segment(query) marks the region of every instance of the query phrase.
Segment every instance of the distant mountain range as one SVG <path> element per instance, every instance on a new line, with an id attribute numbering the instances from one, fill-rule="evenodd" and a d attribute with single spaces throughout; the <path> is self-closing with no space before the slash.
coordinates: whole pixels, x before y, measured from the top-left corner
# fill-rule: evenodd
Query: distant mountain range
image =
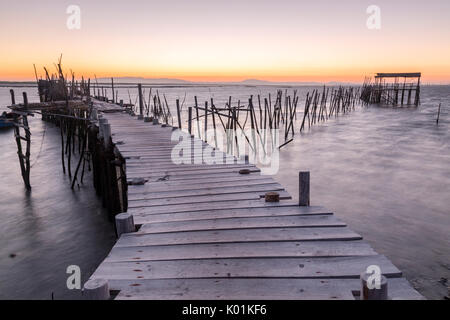
<path id="1" fill-rule="evenodd" d="M 181 79 L 171 78 L 155 78 L 133 77 L 114 77 L 114 83 L 128 83 L 163 84 L 183 84 L 187 85 L 210 84 L 216 84 L 239 85 L 274 85 L 293 86 L 297 85 L 302 86 L 311 86 L 332 85 L 355 85 L 355 83 L 339 82 L 330 82 L 326 83 L 320 82 L 276 82 L 264 80 L 254 79 L 246 79 L 241 81 L 219 82 L 204 82 L 190 81 Z M 112 78 L 98 78 L 96 81 L 104 83 L 110 83 Z"/>
<path id="2" fill-rule="evenodd" d="M 155 78 L 133 77 L 114 77 L 114 82 L 121 83 L 141 83 L 174 84 L 187 84 L 192 83 L 192 82 L 180 79 L 172 78 Z M 98 78 L 97 80 L 100 84 L 100 82 L 105 83 L 109 83 L 111 82 L 111 78 Z M 91 79 L 91 81 L 96 81 L 93 79 Z"/>
<path id="3" fill-rule="evenodd" d="M 330 82 L 278 82 L 255 79 L 246 79 L 241 81 L 229 82 L 199 82 L 173 78 L 155 78 L 133 77 L 114 77 L 114 84 L 137 84 L 137 83 L 158 85 L 193 86 L 203 85 L 204 86 L 232 85 L 261 86 L 267 85 L 278 86 L 337 86 L 341 85 L 346 86 L 356 86 L 361 85 L 361 83 L 341 82 L 336 81 Z M 0 81 L 0 87 L 17 86 L 32 87 L 36 86 L 36 81 Z M 107 85 L 111 85 L 111 78 L 97 78 L 97 82 Z M 424 83 L 421 85 L 450 85 L 448 84 L 442 84 Z M 91 79 L 91 83 L 95 83 L 95 79 Z"/>

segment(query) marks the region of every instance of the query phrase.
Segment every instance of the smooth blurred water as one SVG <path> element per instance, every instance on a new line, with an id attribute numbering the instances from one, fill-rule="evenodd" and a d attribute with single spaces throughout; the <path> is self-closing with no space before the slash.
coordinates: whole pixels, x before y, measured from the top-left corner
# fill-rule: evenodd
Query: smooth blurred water
<path id="1" fill-rule="evenodd" d="M 379 253 L 387 256 L 405 275 L 420 292 L 430 299 L 441 299 L 448 294 L 445 282 L 440 278 L 450 278 L 450 104 L 450 86 L 422 86 L 422 105 L 418 108 L 357 107 L 355 111 L 314 127 L 299 135 L 297 122 L 295 140 L 282 149 L 280 155 L 280 171 L 275 177 L 296 199 L 298 191 L 298 171 L 310 170 L 311 174 L 311 201 L 313 205 L 323 205 L 332 210 L 355 231 L 361 233 Z M 57 130 L 48 127 L 41 156 L 32 171 L 33 192 L 27 197 L 22 184 L 12 132 L 0 134 L 1 155 L 0 160 L 0 209 L 4 216 L 0 223 L 1 240 L 0 259 L 0 297 L 22 297 L 47 298 L 65 279 L 64 269 L 67 264 L 84 264 L 86 277 L 107 253 L 113 241 L 112 228 L 107 223 L 99 202 L 94 195 L 89 177 L 81 190 L 72 192 L 66 177 L 61 173 L 59 137 Z M 161 98 L 164 93 L 172 109 L 176 98 L 186 101 L 183 110 L 192 105 L 196 94 L 200 105 L 212 97 L 217 107 L 223 107 L 231 94 L 234 105 L 239 98 L 246 105 L 250 95 L 266 95 L 270 92 L 274 101 L 277 88 L 268 86 L 196 86 L 192 87 L 158 87 Z M 32 121 L 33 142 L 32 159 L 38 154 L 44 125 L 38 118 Z M 128 90 L 133 104 L 136 100 L 137 89 L 119 88 L 119 98 L 129 103 Z M 297 87 L 300 96 L 299 111 L 303 110 L 306 93 L 314 87 Z M 8 89 L 0 87 L 0 107 L 10 103 Z M 441 101 L 442 106 L 439 126 L 435 122 L 438 106 Z M 7 256 L 11 251 L 20 253 L 13 260 Z M 36 100 L 35 89 L 26 88 Z M 145 89 L 144 95 L 148 101 L 149 90 Z M 31 272 L 37 266 L 37 276 Z M 23 90 L 16 90 L 16 95 Z"/>
<path id="2" fill-rule="evenodd" d="M 17 149 L 12 129 L 0 130 L 0 299 L 51 299 L 53 294 L 55 299 L 81 298 L 80 290 L 68 290 L 66 286 L 67 277 L 66 270 L 69 265 L 78 265 L 81 269 L 82 283 L 84 283 L 109 252 L 115 240 L 114 229 L 95 194 L 90 173 L 85 178 L 85 184 L 72 191 L 69 178 L 62 173 L 59 129 L 41 121 L 40 116 L 30 119 L 32 137 L 31 160 L 31 176 L 32 192 L 27 192 L 23 185 L 17 154 Z M 9 88 L 0 88 L 0 113 L 4 106 L 10 104 Z M 34 88 L 15 89 L 17 97 L 23 90 L 27 92 L 31 103 L 38 100 Z M 16 102 L 21 101 L 21 93 Z"/>

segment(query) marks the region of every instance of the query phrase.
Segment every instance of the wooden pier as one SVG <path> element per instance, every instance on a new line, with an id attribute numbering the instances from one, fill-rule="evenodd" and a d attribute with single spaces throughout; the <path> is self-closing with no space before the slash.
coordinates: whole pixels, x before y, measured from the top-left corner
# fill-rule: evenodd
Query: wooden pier
<path id="1" fill-rule="evenodd" d="M 102 113 L 111 130 L 111 141 L 125 162 L 128 185 L 128 211 L 122 218 L 128 219 L 134 232 L 120 231 L 120 236 L 109 254 L 84 286 L 88 297 L 100 297 L 91 293 L 98 287 L 114 293 L 114 299 L 260 299 L 358 299 L 361 285 L 360 275 L 371 265 L 378 265 L 388 280 L 389 299 L 423 299 L 402 276 L 401 272 L 385 257 L 376 253 L 359 235 L 351 230 L 328 209 L 318 206 L 298 206 L 281 185 L 268 176 L 261 175 L 258 168 L 251 164 L 240 162 L 228 155 L 222 155 L 235 161 L 220 165 L 194 164 L 173 164 L 170 153 L 177 142 L 171 141 L 173 127 L 143 121 L 124 112 Z M 280 202 L 265 202 L 264 195 L 272 190 L 280 195 Z M 108 103 L 94 101 L 94 107 L 101 111 L 108 108 Z M 208 145 L 201 141 L 197 142 L 203 147 Z M 249 174 L 239 173 L 248 168 Z M 191 158 L 199 160 L 195 154 Z"/>

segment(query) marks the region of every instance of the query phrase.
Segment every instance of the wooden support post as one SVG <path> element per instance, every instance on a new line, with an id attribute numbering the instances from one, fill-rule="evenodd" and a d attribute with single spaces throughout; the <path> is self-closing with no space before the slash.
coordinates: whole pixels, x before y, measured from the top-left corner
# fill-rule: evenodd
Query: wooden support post
<path id="1" fill-rule="evenodd" d="M 191 136 L 192 134 L 192 107 L 188 107 L 188 131 Z"/>
<path id="2" fill-rule="evenodd" d="M 194 96 L 195 105 L 196 113 L 196 121 L 198 134 L 198 138 L 201 139 L 200 122 L 199 117 L 198 104 L 197 100 L 197 96 Z"/>
<path id="3" fill-rule="evenodd" d="M 98 120 L 98 110 L 95 108 L 93 108 L 91 113 L 90 115 L 90 119 L 93 120 Z"/>
<path id="4" fill-rule="evenodd" d="M 179 99 L 176 99 L 177 116 L 178 118 L 178 128 L 181 129 L 182 129 L 181 122 L 181 114 L 180 110 Z"/>
<path id="5" fill-rule="evenodd" d="M 387 280 L 385 276 L 381 275 L 380 285 L 378 289 L 374 288 L 370 289 L 368 286 L 368 281 L 372 274 L 370 273 L 363 272 L 360 277 L 361 281 L 360 299 L 363 300 L 388 300 L 388 285 Z"/>
<path id="6" fill-rule="evenodd" d="M 105 118 L 99 117 L 99 126 L 98 124 L 99 130 L 99 138 L 103 138 L 103 125 L 107 123 L 109 121 Z"/>
<path id="7" fill-rule="evenodd" d="M 110 295 L 108 281 L 104 279 L 91 279 L 84 284 L 83 291 L 83 295 L 86 300 L 106 300 L 110 299 Z"/>
<path id="8" fill-rule="evenodd" d="M 104 146 L 106 150 L 109 147 L 111 138 L 111 126 L 109 123 L 105 123 L 104 125 L 103 123 L 103 127 L 102 130 L 103 132 Z"/>
<path id="9" fill-rule="evenodd" d="M 124 233 L 128 233 L 135 232 L 136 230 L 133 217 L 131 214 L 127 213 L 121 213 L 115 216 L 115 223 L 116 227 L 117 237 L 119 237 Z"/>
<path id="10" fill-rule="evenodd" d="M 140 114 L 143 118 L 143 102 L 142 89 L 142 85 L 140 84 L 138 84 L 139 103 L 139 108 Z"/>
<path id="11" fill-rule="evenodd" d="M 112 99 L 114 104 L 116 102 L 116 98 L 114 88 L 114 83 L 113 78 L 111 78 L 112 88 Z"/>
<path id="12" fill-rule="evenodd" d="M 10 89 L 10 93 L 11 97 L 12 105 L 15 105 L 15 97 L 14 90 L 12 89 Z"/>
<path id="13" fill-rule="evenodd" d="M 308 171 L 306 172 L 299 172 L 299 206 L 309 206 L 310 204 L 310 172 Z"/>

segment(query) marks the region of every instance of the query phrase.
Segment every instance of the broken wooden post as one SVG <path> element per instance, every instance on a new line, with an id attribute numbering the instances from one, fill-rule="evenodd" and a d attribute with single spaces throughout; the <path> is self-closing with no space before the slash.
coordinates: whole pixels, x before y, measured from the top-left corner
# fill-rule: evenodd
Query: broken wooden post
<path id="1" fill-rule="evenodd" d="M 84 284 L 83 291 L 83 295 L 86 300 L 106 300 L 110 299 L 110 295 L 108 281 L 104 279 L 91 279 Z"/>
<path id="2" fill-rule="evenodd" d="M 309 206 L 310 204 L 310 172 L 308 171 L 306 172 L 299 172 L 299 206 Z"/>
<path id="3" fill-rule="evenodd" d="M 279 194 L 280 193 L 274 192 L 269 192 L 265 193 L 265 202 L 279 202 L 280 199 Z"/>
<path id="4" fill-rule="evenodd" d="M 388 285 L 386 277 L 380 274 L 380 284 L 378 288 L 374 287 L 375 288 L 369 288 L 368 281 L 373 279 L 368 278 L 375 276 L 371 273 L 363 272 L 360 277 L 361 281 L 361 285 L 360 298 L 362 300 L 388 300 Z"/>
<path id="5" fill-rule="evenodd" d="M 135 232 L 136 230 L 133 217 L 131 214 L 127 213 L 121 213 L 115 216 L 115 223 L 116 227 L 117 237 L 119 237 L 124 233 L 128 233 Z"/>

